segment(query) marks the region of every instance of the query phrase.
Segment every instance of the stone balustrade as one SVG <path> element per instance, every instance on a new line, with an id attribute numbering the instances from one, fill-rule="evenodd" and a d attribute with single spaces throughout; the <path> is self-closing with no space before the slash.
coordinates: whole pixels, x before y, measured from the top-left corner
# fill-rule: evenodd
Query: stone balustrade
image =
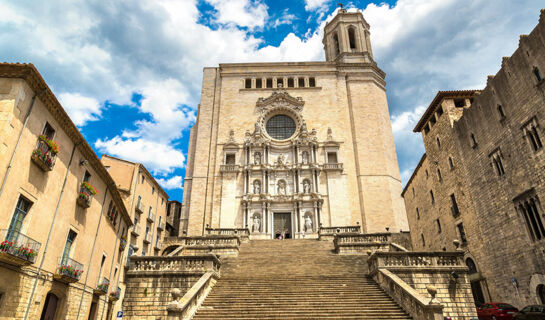
<path id="1" fill-rule="evenodd" d="M 319 236 L 319 240 L 326 240 L 331 241 L 334 239 L 334 235 L 336 234 L 343 233 L 361 233 L 361 228 L 360 224 L 355 226 L 340 226 L 326 227 L 320 226 L 318 232 Z"/>
<path id="2" fill-rule="evenodd" d="M 240 166 L 238 165 L 231 164 L 227 164 L 225 165 L 220 165 L 220 172 L 224 173 L 228 173 L 232 172 L 235 173 L 240 171 Z"/>
<path id="3" fill-rule="evenodd" d="M 129 269 L 126 274 L 126 289 L 123 301 L 124 319 L 167 319 L 168 315 L 167 306 L 172 302 L 171 293 L 176 290 L 180 297 L 187 292 L 191 292 L 187 305 L 194 306 L 194 299 L 203 298 L 202 291 L 198 288 L 202 285 L 194 286 L 201 280 L 205 274 L 211 274 L 210 279 L 214 281 L 219 277 L 221 262 L 214 254 L 207 254 L 200 256 L 131 256 Z M 179 302 L 183 305 L 186 301 L 186 297 Z"/>
<path id="4" fill-rule="evenodd" d="M 368 260 L 370 276 L 404 308 L 414 319 L 435 320 L 449 317 L 459 320 L 475 320 L 477 316 L 470 285 L 467 269 L 463 260 L 463 252 L 390 252 L 378 251 L 371 254 Z"/>
<path id="5" fill-rule="evenodd" d="M 206 227 L 206 233 L 208 236 L 213 235 L 233 236 L 237 236 L 241 238 L 241 242 L 245 242 L 249 241 L 250 230 L 247 228 L 210 228 Z"/>
<path id="6" fill-rule="evenodd" d="M 333 241 L 336 253 L 341 254 L 367 254 L 370 250 L 371 252 L 378 251 L 396 251 L 398 247 L 392 247 L 392 233 L 375 233 L 371 234 L 353 233 L 340 233 L 334 235 Z"/>
<path id="7" fill-rule="evenodd" d="M 237 236 L 225 235 L 207 235 L 209 236 L 185 237 L 166 237 L 164 241 L 165 252 L 173 252 L 172 247 L 178 247 L 176 254 L 187 255 L 200 255 L 208 253 L 212 253 L 223 256 L 234 256 L 238 255 L 241 238 Z"/>
<path id="8" fill-rule="evenodd" d="M 220 262 L 216 256 L 212 254 L 207 254 L 200 256 L 193 255 L 189 256 L 175 256 L 171 257 L 167 256 L 132 256 L 130 260 L 130 266 L 126 276 L 148 274 L 176 274 L 199 273 L 203 274 L 210 271 L 219 272 Z"/>
<path id="9" fill-rule="evenodd" d="M 180 300 L 179 297 L 181 294 L 181 290 L 175 289 L 172 291 L 173 301 L 168 304 L 167 309 L 168 313 L 167 320 L 178 320 L 191 319 L 210 291 L 218 279 L 218 275 L 213 272 L 207 272 L 190 288 Z"/>

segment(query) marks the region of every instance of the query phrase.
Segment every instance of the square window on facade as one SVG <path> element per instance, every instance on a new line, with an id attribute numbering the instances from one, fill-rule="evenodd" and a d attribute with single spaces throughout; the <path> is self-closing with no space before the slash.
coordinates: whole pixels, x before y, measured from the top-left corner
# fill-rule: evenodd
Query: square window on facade
<path id="1" fill-rule="evenodd" d="M 263 83 L 261 78 L 257 79 L 256 80 L 256 88 L 261 88 L 263 87 Z"/>
<path id="2" fill-rule="evenodd" d="M 302 78 L 298 78 L 298 87 L 305 87 L 305 82 L 304 78 L 300 77 Z"/>
<path id="3" fill-rule="evenodd" d="M 245 79 L 245 88 L 251 88 L 251 82 L 252 82 L 250 78 L 246 78 L 248 79 Z"/>
<path id="4" fill-rule="evenodd" d="M 235 154 L 227 154 L 225 160 L 225 164 L 228 165 L 234 165 L 236 162 Z"/>
<path id="5" fill-rule="evenodd" d="M 338 163 L 337 154 L 336 152 L 327 152 L 327 159 L 328 163 Z"/>
<path id="6" fill-rule="evenodd" d="M 309 87 L 315 87 L 316 85 L 316 81 L 314 77 L 310 77 L 309 80 Z"/>

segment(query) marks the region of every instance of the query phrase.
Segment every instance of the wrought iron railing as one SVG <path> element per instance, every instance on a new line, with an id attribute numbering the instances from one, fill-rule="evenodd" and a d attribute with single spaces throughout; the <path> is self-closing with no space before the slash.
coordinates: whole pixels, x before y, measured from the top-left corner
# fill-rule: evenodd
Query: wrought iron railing
<path id="1" fill-rule="evenodd" d="M 86 208 L 90 207 L 92 199 L 95 193 L 95 192 L 88 187 L 86 183 L 82 183 L 80 187 L 80 191 L 78 195 L 78 202 L 82 207 Z"/>
<path id="2" fill-rule="evenodd" d="M 99 283 L 97 286 L 97 290 L 98 290 L 105 293 L 108 292 L 109 287 L 110 283 L 109 278 L 108 280 L 105 276 Z"/>
<path id="3" fill-rule="evenodd" d="M 70 258 L 62 258 L 61 262 L 57 271 L 57 274 L 61 276 L 70 278 L 79 281 L 80 278 L 84 271 L 83 270 L 83 264 L 80 263 Z"/>
<path id="4" fill-rule="evenodd" d="M 116 287 L 118 288 L 114 291 L 110 293 L 111 298 L 115 300 L 118 300 L 120 298 L 121 294 L 121 289 L 120 287 Z"/>
<path id="5" fill-rule="evenodd" d="M 12 256 L 29 262 L 30 263 L 34 263 L 41 247 L 41 243 L 34 240 L 21 233 L 14 230 L 2 229 L 0 232 L 0 239 L 2 239 L 2 242 L 0 242 L 0 253 L 8 254 Z"/>
<path id="6" fill-rule="evenodd" d="M 43 139 L 39 139 L 36 149 L 33 151 L 31 159 L 44 171 L 51 171 L 55 164 L 56 159 L 57 155 L 49 145 Z"/>

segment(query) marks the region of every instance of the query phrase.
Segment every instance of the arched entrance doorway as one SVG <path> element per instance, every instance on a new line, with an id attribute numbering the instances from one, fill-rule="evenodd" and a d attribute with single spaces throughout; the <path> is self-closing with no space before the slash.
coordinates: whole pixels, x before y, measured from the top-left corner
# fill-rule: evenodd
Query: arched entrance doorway
<path id="1" fill-rule="evenodd" d="M 471 288 L 475 304 L 478 306 L 484 303 L 485 300 L 481 285 L 480 283 L 481 277 L 477 269 L 475 262 L 470 258 L 466 258 L 466 265 L 469 270 L 469 276 Z"/>
<path id="2" fill-rule="evenodd" d="M 537 295 L 539 299 L 541 304 L 545 304 L 545 285 L 541 284 L 537 286 Z"/>
<path id="3" fill-rule="evenodd" d="M 43 310 L 41 315 L 40 320 L 54 320 L 58 305 L 59 301 L 59 298 L 54 294 L 50 292 L 50 293 L 47 294 Z"/>

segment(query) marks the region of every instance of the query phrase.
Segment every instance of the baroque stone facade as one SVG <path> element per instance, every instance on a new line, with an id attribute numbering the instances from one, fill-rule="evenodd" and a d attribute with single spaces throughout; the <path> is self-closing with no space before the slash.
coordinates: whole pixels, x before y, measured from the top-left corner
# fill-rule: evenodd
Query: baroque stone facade
<path id="1" fill-rule="evenodd" d="M 416 127 L 415 132 L 422 132 L 426 152 L 403 192 L 409 220 L 414 248 L 425 250 L 452 249 L 452 239 L 459 239 L 465 252 L 465 261 L 470 271 L 473 293 L 477 301 L 505 301 L 520 307 L 528 304 L 545 303 L 545 212 L 542 203 L 545 193 L 545 161 L 543 147 L 545 140 L 545 81 L 543 77 L 545 69 L 545 11 L 541 10 L 538 26 L 529 35 L 520 36 L 519 47 L 512 56 L 503 58 L 501 70 L 494 76 L 489 76 L 486 88 L 481 91 L 457 91 L 439 92 Z"/>
<path id="2" fill-rule="evenodd" d="M 203 235 L 206 228 L 249 228 L 252 238 L 297 237 L 316 237 L 319 226 L 341 226 L 361 224 L 364 232 L 384 231 L 386 227 L 396 230 L 408 230 L 404 204 L 400 196 L 402 190 L 386 98 L 384 74 L 374 62 L 369 37 L 369 26 L 360 13 L 348 13 L 344 10 L 325 26 L 324 44 L 327 62 L 221 64 L 216 68 L 205 68 L 197 121 L 191 131 L 182 215 L 188 218 L 187 235 Z"/>

